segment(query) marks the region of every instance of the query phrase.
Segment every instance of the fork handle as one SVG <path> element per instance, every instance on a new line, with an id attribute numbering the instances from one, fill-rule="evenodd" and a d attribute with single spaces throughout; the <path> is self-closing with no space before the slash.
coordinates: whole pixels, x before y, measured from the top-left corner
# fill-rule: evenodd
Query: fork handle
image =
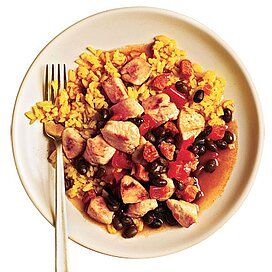
<path id="1" fill-rule="evenodd" d="M 67 253 L 67 244 L 68 236 L 67 238 L 66 206 L 64 174 L 63 162 L 62 145 L 58 139 L 55 143 L 56 144 L 57 160 L 56 169 L 55 192 L 55 251 L 55 272 L 68 272 Z"/>

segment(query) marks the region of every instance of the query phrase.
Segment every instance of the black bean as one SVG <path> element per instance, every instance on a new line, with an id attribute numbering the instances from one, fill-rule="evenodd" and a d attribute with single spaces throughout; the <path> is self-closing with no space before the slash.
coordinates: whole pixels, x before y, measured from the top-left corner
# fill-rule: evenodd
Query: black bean
<path id="1" fill-rule="evenodd" d="M 88 163 L 84 158 L 80 158 L 77 162 L 76 164 L 76 168 L 79 173 L 83 175 L 85 175 L 87 173 L 89 164 Z"/>
<path id="2" fill-rule="evenodd" d="M 164 204 L 163 203 L 164 202 L 160 202 L 163 204 L 160 205 L 156 208 L 154 210 L 155 215 L 158 213 L 162 214 L 166 212 L 166 208 Z"/>
<path id="3" fill-rule="evenodd" d="M 174 144 L 175 142 L 174 138 L 172 137 L 167 137 L 164 141 L 168 143 Z"/>
<path id="4" fill-rule="evenodd" d="M 134 223 L 131 217 L 124 215 L 126 216 L 121 217 L 120 219 L 123 225 L 125 226 L 129 226 L 134 224 Z"/>
<path id="5" fill-rule="evenodd" d="M 186 94 L 190 93 L 189 92 L 189 90 L 188 86 L 181 81 L 177 81 L 175 84 L 176 89 L 180 92 Z"/>
<path id="6" fill-rule="evenodd" d="M 179 181 L 175 180 L 174 179 L 174 184 L 177 190 L 183 190 L 184 188 L 183 184 Z"/>
<path id="7" fill-rule="evenodd" d="M 70 179 L 69 178 L 65 178 L 65 191 L 69 190 L 73 185 L 74 182 Z"/>
<path id="8" fill-rule="evenodd" d="M 162 139 L 166 134 L 166 132 L 165 128 L 161 127 L 157 127 L 159 128 L 155 129 L 154 133 L 157 139 L 158 141 L 158 139 Z"/>
<path id="9" fill-rule="evenodd" d="M 143 217 L 144 224 L 145 222 L 147 225 L 151 224 L 154 220 L 155 219 L 155 215 L 153 211 L 150 211 L 146 213 Z"/>
<path id="10" fill-rule="evenodd" d="M 156 172 L 152 174 L 150 173 L 149 175 L 150 179 L 160 179 L 161 177 L 161 173 L 157 172 Z"/>
<path id="11" fill-rule="evenodd" d="M 210 159 L 212 160 L 208 160 L 205 165 L 204 169 L 205 171 L 210 173 L 214 172 L 218 165 L 218 163 L 217 159 Z"/>
<path id="12" fill-rule="evenodd" d="M 114 228 L 117 230 L 121 230 L 123 227 L 123 226 L 120 220 L 116 215 L 113 219 L 112 223 Z"/>
<path id="13" fill-rule="evenodd" d="M 148 169 L 148 171 L 153 172 L 157 172 L 155 171 L 159 165 L 160 164 L 156 161 L 149 163 L 147 167 Z"/>
<path id="14" fill-rule="evenodd" d="M 204 166 L 202 164 L 198 164 L 197 167 L 197 169 L 193 172 L 192 173 L 193 177 L 199 177 L 204 169 Z"/>
<path id="15" fill-rule="evenodd" d="M 110 193 L 107 198 L 107 202 L 113 205 L 117 205 L 120 204 L 118 200 L 111 194 L 113 193 Z"/>
<path id="16" fill-rule="evenodd" d="M 205 145 L 207 149 L 213 152 L 217 152 L 217 150 L 218 150 L 216 145 L 213 141 L 209 140 L 206 140 Z"/>
<path id="17" fill-rule="evenodd" d="M 205 136 L 206 137 L 210 134 L 212 130 L 212 126 L 206 126 L 204 130 Z"/>
<path id="18" fill-rule="evenodd" d="M 171 211 L 167 212 L 165 215 L 165 219 L 166 223 L 170 225 L 170 226 L 174 226 L 178 225 L 178 223 L 172 214 Z"/>
<path id="19" fill-rule="evenodd" d="M 197 145 L 193 145 L 189 147 L 189 150 L 195 155 L 197 155 L 199 151 L 199 146 Z"/>
<path id="20" fill-rule="evenodd" d="M 204 96 L 204 91 L 202 90 L 198 90 L 194 95 L 193 101 L 196 103 L 199 103 L 203 100 Z"/>
<path id="21" fill-rule="evenodd" d="M 96 125 L 97 129 L 100 129 L 104 127 L 106 123 L 106 121 L 105 120 L 101 120 L 99 121 L 98 121 Z"/>
<path id="22" fill-rule="evenodd" d="M 215 141 L 216 144 L 218 148 L 223 149 L 221 150 L 227 149 L 228 145 L 228 143 L 224 140 L 223 139 Z"/>
<path id="23" fill-rule="evenodd" d="M 156 139 L 154 135 L 150 132 L 148 132 L 145 136 L 146 140 L 152 143 L 155 143 L 156 141 Z"/>
<path id="24" fill-rule="evenodd" d="M 136 226 L 134 225 L 132 225 L 127 227 L 123 230 L 122 235 L 125 238 L 131 238 L 135 236 L 138 232 L 138 230 Z"/>
<path id="25" fill-rule="evenodd" d="M 151 224 L 148 225 L 152 228 L 159 228 L 163 225 L 163 221 L 161 219 L 157 218 L 155 218 Z"/>
<path id="26" fill-rule="evenodd" d="M 167 181 L 163 179 L 152 179 L 151 181 L 152 185 L 156 186 L 157 187 L 163 187 L 167 185 Z"/>
<path id="27" fill-rule="evenodd" d="M 110 118 L 110 114 L 108 109 L 102 108 L 104 109 L 99 110 L 101 111 L 99 112 L 102 120 L 106 121 Z"/>
<path id="28" fill-rule="evenodd" d="M 205 154 L 206 152 L 206 147 L 204 145 L 200 145 L 199 148 L 198 154 L 197 155 L 201 156 Z"/>
<path id="29" fill-rule="evenodd" d="M 224 115 L 220 117 L 227 123 L 229 123 L 232 119 L 232 111 L 230 109 L 226 108 L 225 110 L 224 108 Z"/>
<path id="30" fill-rule="evenodd" d="M 96 172 L 94 175 L 94 177 L 98 179 L 102 177 L 106 172 L 106 170 L 104 168 L 100 167 Z"/>
<path id="31" fill-rule="evenodd" d="M 167 160 L 161 157 L 159 157 L 156 161 L 159 165 L 163 166 L 167 166 L 168 163 Z"/>
<path id="32" fill-rule="evenodd" d="M 205 143 L 205 138 L 199 138 L 197 137 L 194 142 L 195 145 L 204 145 Z"/>
<path id="33" fill-rule="evenodd" d="M 130 118 L 127 120 L 133 123 L 137 126 L 139 126 L 145 121 L 140 117 L 136 117 L 134 118 Z"/>
<path id="34" fill-rule="evenodd" d="M 229 131 L 225 131 L 225 133 L 223 139 L 225 141 L 229 144 L 233 143 L 235 138 L 234 139 L 234 134 L 233 133 Z"/>
<path id="35" fill-rule="evenodd" d="M 120 204 L 117 199 L 116 199 L 112 196 L 110 194 L 106 200 L 107 205 L 108 209 L 115 212 L 119 210 L 120 206 Z"/>

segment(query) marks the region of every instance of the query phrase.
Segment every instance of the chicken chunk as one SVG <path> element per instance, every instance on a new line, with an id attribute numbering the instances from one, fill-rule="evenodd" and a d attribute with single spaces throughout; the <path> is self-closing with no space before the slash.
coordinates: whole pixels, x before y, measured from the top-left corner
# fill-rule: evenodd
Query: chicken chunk
<path id="1" fill-rule="evenodd" d="M 110 77 L 109 78 L 102 82 L 102 86 L 109 99 L 110 99 L 112 103 L 116 103 L 119 102 L 124 99 L 128 98 L 127 91 L 125 86 L 123 82 L 120 78 Z"/>
<path id="2" fill-rule="evenodd" d="M 203 116 L 199 113 L 192 109 L 188 108 L 183 108 L 180 112 L 177 123 L 180 131 L 184 140 L 186 140 L 192 137 L 195 137 L 204 129 L 205 125 L 205 120 Z"/>
<path id="3" fill-rule="evenodd" d="M 197 222 L 198 214 L 198 209 L 199 211 L 198 205 L 190 203 L 187 202 L 182 200 L 168 199 L 166 202 L 168 207 L 171 211 L 174 217 L 179 223 L 183 227 L 187 228 L 194 223 Z"/>
<path id="4" fill-rule="evenodd" d="M 127 63 L 121 70 L 122 79 L 126 81 L 136 85 L 140 85 L 146 81 L 149 77 L 151 73 L 151 65 L 146 61 L 140 57 L 136 57 Z"/>
<path id="5" fill-rule="evenodd" d="M 128 98 L 119 102 L 113 106 L 111 108 L 115 118 L 116 118 L 119 120 L 126 120 L 130 118 L 134 118 L 140 116 L 144 111 L 143 107 L 134 99 L 130 98 Z"/>
<path id="6" fill-rule="evenodd" d="M 170 103 L 170 98 L 167 94 L 161 93 L 163 94 L 158 94 L 154 96 L 151 96 L 142 102 L 142 105 L 146 114 L 148 114 L 159 123 L 164 123 L 170 120 L 174 120 L 178 118 L 179 111 L 175 104 L 171 102 Z"/>
<path id="7" fill-rule="evenodd" d="M 141 164 L 145 166 L 147 163 L 143 157 L 143 152 L 146 141 L 147 142 L 145 138 L 142 135 L 140 139 L 140 143 L 139 145 L 135 150 L 132 155 L 132 161 L 136 164 Z"/>
<path id="8" fill-rule="evenodd" d="M 82 137 L 78 131 L 74 128 L 67 128 L 63 130 L 62 135 L 62 143 L 63 149 L 65 154 L 68 159 L 72 159 L 76 157 L 81 154 L 84 150 L 86 141 Z"/>
<path id="9" fill-rule="evenodd" d="M 134 152 L 135 148 L 139 145 L 140 141 L 140 135 L 139 130 L 137 126 L 131 122 L 127 121 L 108 121 L 107 123 L 101 131 L 102 134 L 104 139 L 113 147 L 123 152 L 128 153 L 130 154 Z"/>
<path id="10" fill-rule="evenodd" d="M 168 199 L 174 194 L 175 190 L 175 186 L 173 181 L 170 177 L 169 179 L 165 173 L 164 175 L 163 173 L 162 178 L 167 181 L 167 184 L 163 187 L 150 186 L 150 194 L 151 198 L 152 198 L 156 199 L 160 201 L 164 201 Z M 151 192 L 152 190 L 152 194 Z"/>
<path id="11" fill-rule="evenodd" d="M 130 176 L 126 175 L 121 179 L 120 190 L 122 199 L 125 204 L 132 203 L 137 203 L 142 201 L 148 199 L 149 196 L 148 193 L 142 185 L 136 180 Z"/>
<path id="12" fill-rule="evenodd" d="M 146 199 L 148 200 L 144 200 L 138 203 L 132 204 L 129 205 L 127 213 L 130 216 L 134 218 L 142 217 L 143 216 L 149 211 L 153 210 L 158 207 L 157 201 L 154 199 Z"/>
<path id="13" fill-rule="evenodd" d="M 101 135 L 99 135 L 93 138 L 89 138 L 87 141 L 87 145 L 84 153 L 83 156 L 90 164 L 95 165 L 101 164 L 104 165 L 108 163 L 113 156 L 116 150 L 115 148 L 111 146 L 105 141 Z"/>
<path id="14" fill-rule="evenodd" d="M 113 217 L 114 212 L 113 212 L 108 209 L 104 199 L 101 195 L 91 199 L 91 200 L 87 210 L 88 215 L 92 218 L 98 222 L 105 224 L 111 224 Z"/>

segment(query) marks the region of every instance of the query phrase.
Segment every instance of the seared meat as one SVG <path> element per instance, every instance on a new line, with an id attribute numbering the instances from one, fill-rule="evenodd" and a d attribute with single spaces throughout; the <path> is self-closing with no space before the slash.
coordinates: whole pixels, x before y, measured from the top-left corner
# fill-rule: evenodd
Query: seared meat
<path id="1" fill-rule="evenodd" d="M 147 142 L 145 138 L 142 136 L 141 135 L 140 142 L 140 143 L 138 147 L 137 147 L 132 155 L 132 160 L 135 164 L 139 164 L 146 165 L 147 163 L 143 157 L 143 152 L 146 141 Z"/>
<path id="2" fill-rule="evenodd" d="M 194 110 L 189 108 L 186 108 L 181 110 L 179 115 L 177 124 L 184 140 L 186 140 L 192 137 L 195 137 L 204 129 L 205 125 L 205 120 L 203 116 Z"/>
<path id="3" fill-rule="evenodd" d="M 127 119 L 136 117 L 141 115 L 144 111 L 143 107 L 134 99 L 130 98 L 128 98 L 126 99 L 121 101 L 111 107 L 111 109 L 115 117 L 119 119 L 117 120 L 127 120 Z"/>
<path id="4" fill-rule="evenodd" d="M 134 218 L 141 217 L 145 215 L 148 211 L 153 210 L 158 207 L 157 201 L 154 199 L 146 199 L 148 200 L 144 200 L 138 203 L 132 204 L 129 205 L 127 213 L 130 216 Z"/>
<path id="5" fill-rule="evenodd" d="M 167 94 L 161 93 L 163 94 L 158 94 L 154 96 L 151 96 L 142 102 L 142 105 L 146 114 L 148 114 L 154 118 L 157 122 L 162 123 L 166 122 L 170 120 L 174 120 L 178 118 L 179 111 L 175 104 L 171 102 L 170 103 L 170 98 Z"/>
<path id="6" fill-rule="evenodd" d="M 126 88 L 124 84 L 120 78 L 109 77 L 109 78 L 102 82 L 102 86 L 109 99 L 110 99 L 112 103 L 116 103 L 128 97 Z"/>
<path id="7" fill-rule="evenodd" d="M 182 200 L 168 199 L 166 202 L 169 209 L 171 210 L 174 217 L 179 223 L 181 225 L 186 228 L 187 228 L 194 223 L 197 222 L 198 214 L 198 209 L 199 211 L 198 205 L 190 203 L 187 202 Z"/>
<path id="8" fill-rule="evenodd" d="M 139 145 L 140 141 L 140 135 L 138 127 L 134 124 L 130 122 L 126 121 L 108 121 L 104 128 L 100 130 L 103 136 L 103 137 L 110 145 L 119 150 L 123 152 L 128 153 L 130 154 L 134 152 L 135 148 Z"/>
<path id="9" fill-rule="evenodd" d="M 146 199 L 148 199 L 148 193 L 142 185 L 136 180 L 130 176 L 126 175 L 121 179 L 120 190 L 122 199 L 125 204 L 132 203 L 137 203 L 142 201 Z"/>
<path id="10" fill-rule="evenodd" d="M 67 128 L 63 130 L 62 135 L 62 141 L 63 149 L 65 154 L 68 159 L 72 159 L 76 157 L 81 154 L 84 150 L 85 146 L 85 141 L 77 130 L 73 128 Z"/>
<path id="11" fill-rule="evenodd" d="M 92 218 L 98 222 L 105 224 L 111 224 L 113 217 L 114 212 L 113 212 L 108 209 L 104 199 L 101 195 L 91 199 L 91 200 L 87 210 L 88 215 Z"/>
<path id="12" fill-rule="evenodd" d="M 89 138 L 87 141 L 87 145 L 84 153 L 83 156 L 90 164 L 96 165 L 100 164 L 104 165 L 108 163 L 114 154 L 116 150 L 116 149 L 111 146 L 105 141 L 101 135 L 99 135 L 93 138 Z"/>
<path id="13" fill-rule="evenodd" d="M 136 85 L 140 85 L 146 81 L 150 75 L 151 73 L 151 65 L 143 59 L 140 57 L 136 57 L 129 62 L 121 69 L 122 79 L 126 81 Z"/>

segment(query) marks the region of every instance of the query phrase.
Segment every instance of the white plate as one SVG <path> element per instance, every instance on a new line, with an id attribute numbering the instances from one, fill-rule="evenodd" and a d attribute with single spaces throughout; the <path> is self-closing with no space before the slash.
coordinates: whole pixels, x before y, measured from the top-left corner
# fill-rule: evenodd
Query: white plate
<path id="1" fill-rule="evenodd" d="M 70 238 L 88 248 L 107 254 L 123 257 L 139 258 L 159 256 L 175 252 L 196 244 L 210 235 L 226 222 L 237 209 L 248 192 L 254 177 L 261 154 L 263 133 L 261 113 L 256 93 L 249 77 L 241 63 L 232 51 L 225 43 L 206 27 L 187 17 L 173 12 L 154 8 L 138 7 L 112 10 L 97 14 L 81 21 L 68 28 L 49 43 L 36 58 L 26 74 L 19 91 L 15 106 L 12 127 L 12 139 L 14 156 L 20 178 L 30 198 L 45 218 L 51 223 L 53 222 L 53 171 L 47 160 L 47 152 L 48 140 L 43 136 L 41 124 L 36 123 L 30 127 L 24 114 L 35 102 L 42 99 L 42 82 L 45 63 L 66 63 L 70 67 L 75 67 L 74 61 L 87 45 L 92 45 L 96 48 L 109 49 L 131 44 L 145 43 L 150 42 L 153 37 L 160 34 L 165 34 L 177 40 L 179 47 L 186 50 L 190 59 L 201 64 L 206 68 L 213 69 L 227 80 L 225 96 L 234 99 L 236 106 L 235 116 L 239 123 L 239 150 L 238 161 L 231 178 L 223 195 L 216 201 L 214 205 L 202 214 L 198 223 L 188 229 L 171 230 L 158 233 L 146 237 L 140 235 L 132 239 L 124 239 L 116 235 L 110 235 L 102 228 L 85 220 L 81 214 L 67 200 L 68 208 L 68 226 Z"/>

